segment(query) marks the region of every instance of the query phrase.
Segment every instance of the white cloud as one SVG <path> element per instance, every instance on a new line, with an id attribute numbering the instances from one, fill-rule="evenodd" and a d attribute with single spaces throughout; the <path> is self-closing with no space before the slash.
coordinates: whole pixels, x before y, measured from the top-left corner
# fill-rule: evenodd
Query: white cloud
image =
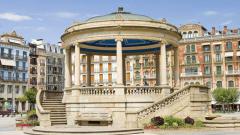
<path id="1" fill-rule="evenodd" d="M 218 14 L 218 12 L 216 11 L 208 10 L 210 11 L 205 11 L 204 14 L 206 16 L 213 16 Z"/>
<path id="2" fill-rule="evenodd" d="M 40 26 L 41 27 L 37 27 L 36 30 L 36 31 L 43 32 L 41 31 L 46 31 L 47 29 L 47 28 Z"/>
<path id="3" fill-rule="evenodd" d="M 77 16 L 79 14 L 77 13 L 71 12 L 67 12 L 63 11 L 65 12 L 59 12 L 55 13 L 56 16 L 62 18 L 72 18 Z"/>
<path id="4" fill-rule="evenodd" d="M 29 20 L 33 19 L 29 16 L 24 15 L 20 15 L 13 13 L 5 12 L 7 13 L 0 13 L 0 19 L 11 21 L 15 21 L 15 22 Z"/>
<path id="5" fill-rule="evenodd" d="M 220 24 L 223 25 L 229 25 L 234 22 L 232 20 L 228 20 Z"/>

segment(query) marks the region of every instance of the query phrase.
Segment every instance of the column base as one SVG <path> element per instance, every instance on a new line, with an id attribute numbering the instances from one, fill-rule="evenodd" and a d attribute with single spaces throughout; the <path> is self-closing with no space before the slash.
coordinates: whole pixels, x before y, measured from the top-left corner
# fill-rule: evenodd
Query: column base
<path id="1" fill-rule="evenodd" d="M 115 90 L 116 88 L 115 93 L 117 95 L 125 95 L 124 86 L 123 84 L 117 84 Z"/>
<path id="2" fill-rule="evenodd" d="M 162 87 L 162 91 L 164 96 L 165 97 L 171 94 L 171 87 L 169 85 L 165 84 L 161 84 L 160 86 Z"/>

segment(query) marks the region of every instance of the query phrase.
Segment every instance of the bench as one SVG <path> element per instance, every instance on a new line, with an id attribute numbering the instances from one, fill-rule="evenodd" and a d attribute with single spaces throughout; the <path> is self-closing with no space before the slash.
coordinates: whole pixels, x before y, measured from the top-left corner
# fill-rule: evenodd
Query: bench
<path id="1" fill-rule="evenodd" d="M 76 124 L 82 126 L 107 126 L 112 124 L 112 114 L 105 112 L 81 112 L 77 117 L 75 120 Z"/>

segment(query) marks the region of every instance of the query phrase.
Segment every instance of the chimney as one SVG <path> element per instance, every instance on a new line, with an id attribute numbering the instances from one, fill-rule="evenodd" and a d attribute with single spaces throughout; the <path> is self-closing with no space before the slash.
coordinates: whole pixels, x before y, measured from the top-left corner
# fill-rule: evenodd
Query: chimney
<path id="1" fill-rule="evenodd" d="M 212 27 L 211 35 L 215 35 L 216 33 L 216 28 L 214 27 Z"/>
<path id="2" fill-rule="evenodd" d="M 227 34 L 227 26 L 224 26 L 223 33 L 224 35 Z"/>

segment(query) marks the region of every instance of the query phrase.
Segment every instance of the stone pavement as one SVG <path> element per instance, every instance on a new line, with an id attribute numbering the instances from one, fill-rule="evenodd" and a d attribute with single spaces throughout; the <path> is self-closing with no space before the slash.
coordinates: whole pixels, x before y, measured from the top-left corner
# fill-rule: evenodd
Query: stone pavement
<path id="1" fill-rule="evenodd" d="M 148 134 L 155 135 L 240 135 L 240 128 L 228 129 L 230 128 L 213 129 L 205 128 L 203 129 L 185 129 L 169 130 L 145 130 L 145 134 L 148 135 Z"/>

